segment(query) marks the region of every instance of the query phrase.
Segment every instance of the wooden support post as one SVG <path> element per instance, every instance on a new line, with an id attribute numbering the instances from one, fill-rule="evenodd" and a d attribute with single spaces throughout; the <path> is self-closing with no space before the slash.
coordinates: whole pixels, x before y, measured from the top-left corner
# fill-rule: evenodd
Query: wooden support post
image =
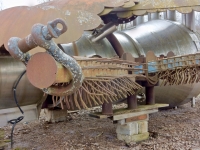
<path id="1" fill-rule="evenodd" d="M 145 88 L 146 92 L 146 104 L 149 105 L 154 105 L 155 103 L 155 97 L 154 90 L 154 86 L 148 86 Z"/>
<path id="2" fill-rule="evenodd" d="M 137 107 L 137 102 L 136 95 L 131 95 L 127 97 L 128 110 L 129 109 L 136 109 Z"/>

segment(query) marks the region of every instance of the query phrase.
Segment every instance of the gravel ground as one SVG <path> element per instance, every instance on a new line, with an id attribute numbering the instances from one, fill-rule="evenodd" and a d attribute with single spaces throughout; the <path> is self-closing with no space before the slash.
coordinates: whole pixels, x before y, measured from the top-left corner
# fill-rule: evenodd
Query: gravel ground
<path id="1" fill-rule="evenodd" d="M 122 149 L 139 150 L 200 150 L 200 100 L 197 100 L 195 108 L 191 108 L 190 104 L 186 104 L 176 109 L 163 110 L 156 113 L 150 115 L 149 126 L 150 137 L 148 140 L 138 143 L 134 143 L 126 144 L 125 142 L 117 140 L 116 135 L 116 124 L 113 124 L 111 120 L 107 119 L 98 119 L 89 117 L 88 115 L 91 111 L 80 111 L 76 113 L 70 114 L 68 117 L 68 121 L 56 123 L 54 124 L 50 123 L 46 123 L 42 118 L 38 121 L 31 122 L 27 123 L 23 123 L 16 125 L 14 132 L 14 149 L 19 150 L 62 150 L 67 149 L 71 150 L 75 149 L 94 150 L 99 149 L 118 150 Z M 7 126 L 3 128 L 5 131 L 5 139 L 10 139 L 11 126 Z"/>

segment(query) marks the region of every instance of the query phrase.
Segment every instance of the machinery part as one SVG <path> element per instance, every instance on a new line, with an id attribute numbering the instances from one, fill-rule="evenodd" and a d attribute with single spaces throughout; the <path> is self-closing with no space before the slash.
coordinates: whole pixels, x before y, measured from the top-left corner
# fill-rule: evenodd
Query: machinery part
<path id="1" fill-rule="evenodd" d="M 82 71 L 79 65 L 74 59 L 63 52 L 60 49 L 53 41 L 52 38 L 56 38 L 67 30 L 67 27 L 65 23 L 62 19 L 56 19 L 55 21 L 49 22 L 47 26 L 46 26 L 39 24 L 34 25 L 32 29 L 31 34 L 31 35 L 25 38 L 30 40 L 25 40 L 26 41 L 33 40 L 35 44 L 34 46 L 38 45 L 39 46 L 46 49 L 55 59 L 57 61 L 67 68 L 70 72 L 72 75 L 72 80 L 69 85 L 58 88 L 52 85 L 52 86 L 43 89 L 44 92 L 51 95 L 69 95 L 75 92 L 81 85 L 83 81 Z M 24 55 L 18 47 L 17 45 L 20 39 L 18 38 L 11 38 L 9 41 L 8 45 L 9 51 L 13 57 L 16 57 L 21 60 L 24 61 Z M 57 27 L 58 23 L 62 25 L 62 29 L 58 29 Z M 27 42 L 26 44 L 28 48 L 29 47 L 33 48 L 33 46 L 29 46 L 30 43 L 31 42 Z"/>
<path id="2" fill-rule="evenodd" d="M 109 103 L 105 102 L 104 102 L 102 106 L 102 114 L 105 115 L 113 115 L 112 103 L 110 101 Z"/>
<path id="3" fill-rule="evenodd" d="M 67 96 L 54 96 L 52 97 L 53 105 L 50 105 L 49 108 L 55 107 L 59 107 L 63 109 L 66 107 L 69 110 L 81 109 L 82 108 L 86 109 L 90 107 L 101 105 L 106 102 L 107 103 L 118 101 L 119 99 L 123 99 L 127 97 L 127 96 L 134 95 L 137 90 L 142 88 L 140 85 L 133 81 L 128 77 L 123 76 L 125 77 L 96 77 L 88 79 L 86 78 L 83 83 L 81 87 L 75 92 L 71 95 Z M 60 86 L 62 85 L 57 85 Z"/>
<path id="4" fill-rule="evenodd" d="M 113 33 L 112 41 L 110 40 L 113 47 L 118 51 L 119 57 L 122 57 L 123 53 L 130 52 L 135 59 L 141 56 L 145 57 L 147 52 L 150 50 L 154 52 L 157 57 L 161 55 L 167 56 L 180 55 L 184 55 L 198 52 L 197 47 L 193 40 L 192 36 L 196 37 L 195 33 L 192 32 L 185 27 L 175 22 L 164 20 L 153 20 L 140 25 L 132 29 L 128 29 L 121 32 L 119 31 Z M 177 106 L 189 102 L 192 97 L 196 97 L 199 93 L 198 86 L 200 86 L 200 83 L 196 83 L 183 85 L 163 86 L 158 86 L 162 83 L 162 79 L 155 88 L 155 97 L 156 103 L 166 103 L 170 104 L 170 107 Z M 146 90 L 142 89 L 144 90 L 140 92 L 144 92 Z M 169 53 L 167 52 L 172 51 Z M 151 80 L 154 81 L 154 79 Z"/>
<path id="5" fill-rule="evenodd" d="M 84 32 L 83 36 L 77 41 L 72 43 L 67 44 L 63 44 L 59 45 L 63 51 L 67 54 L 71 56 L 77 56 L 90 57 L 97 56 L 105 58 L 112 58 L 116 56 L 118 56 L 117 55 L 114 49 L 108 40 L 105 38 L 97 42 L 91 42 L 91 40 L 89 38 L 92 33 L 93 32 Z M 104 51 L 105 50 L 107 51 Z"/>
<path id="6" fill-rule="evenodd" d="M 96 42 L 101 40 L 118 29 L 116 27 L 113 23 L 110 23 L 106 25 L 102 28 L 94 31 L 91 37 L 90 38 L 92 42 Z"/>
<path id="7" fill-rule="evenodd" d="M 127 97 L 128 110 L 129 109 L 133 109 L 137 108 L 137 103 L 136 94 L 132 95 L 131 95 Z"/>
<path id="8" fill-rule="evenodd" d="M 20 76 L 22 72 L 26 69 L 24 65 L 21 61 L 14 59 L 10 56 L 0 56 L 0 69 L 1 67 L 0 74 L 0 80 L 1 78 L 0 87 L 0 109 L 3 109 L 16 107 L 15 101 L 12 93 L 13 85 L 15 84 L 16 80 Z M 18 92 L 16 94 L 17 99 L 18 97 L 18 102 L 20 106 L 22 106 L 36 104 L 42 99 L 43 92 L 33 86 L 32 85 L 28 80 L 26 74 L 22 77 L 22 78 L 17 88 Z"/>
<path id="9" fill-rule="evenodd" d="M 155 103 L 155 97 L 154 86 L 149 86 L 148 88 L 148 86 L 145 88 L 146 92 L 146 104 L 149 105 L 154 105 Z"/>

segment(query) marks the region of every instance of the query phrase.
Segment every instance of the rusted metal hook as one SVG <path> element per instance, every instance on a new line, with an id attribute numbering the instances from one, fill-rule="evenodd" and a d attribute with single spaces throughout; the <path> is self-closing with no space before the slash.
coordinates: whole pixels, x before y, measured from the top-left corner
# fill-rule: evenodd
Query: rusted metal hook
<path id="1" fill-rule="evenodd" d="M 72 76 L 72 80 L 70 84 L 67 86 L 58 87 L 52 86 L 42 89 L 45 93 L 52 95 L 69 95 L 75 92 L 82 84 L 84 78 L 82 73 L 82 69 L 81 68 L 74 58 L 71 57 L 63 52 L 52 39 L 57 37 L 67 31 L 67 27 L 64 20 L 60 19 L 57 19 L 50 22 L 49 22 L 47 26 L 45 26 L 41 24 L 37 24 L 33 25 L 32 30 L 30 35 L 28 35 L 25 39 L 21 39 L 16 37 L 11 38 L 8 42 L 8 49 L 10 53 L 13 57 L 25 62 L 27 56 L 25 52 L 26 52 L 33 48 L 37 46 L 39 46 L 45 49 L 49 52 L 49 54 L 53 56 L 56 61 L 60 63 L 67 68 L 70 72 Z M 62 24 L 62 29 L 58 29 L 57 25 Z"/>

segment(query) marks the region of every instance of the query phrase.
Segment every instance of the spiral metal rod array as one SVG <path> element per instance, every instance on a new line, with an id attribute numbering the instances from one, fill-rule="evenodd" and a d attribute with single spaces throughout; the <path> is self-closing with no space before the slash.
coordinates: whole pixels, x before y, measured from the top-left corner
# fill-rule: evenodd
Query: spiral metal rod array
<path id="1" fill-rule="evenodd" d="M 85 79 L 82 85 L 74 94 L 66 96 L 52 96 L 53 105 L 50 107 L 59 107 L 63 109 L 66 107 L 68 110 L 81 109 L 86 109 L 90 107 L 101 105 L 105 102 L 108 102 L 106 103 L 117 101 L 117 100 L 126 98 L 129 95 L 133 95 L 138 89 L 142 88 L 142 87 L 130 78 L 125 76 L 123 77 L 111 77 L 89 78 Z"/>

